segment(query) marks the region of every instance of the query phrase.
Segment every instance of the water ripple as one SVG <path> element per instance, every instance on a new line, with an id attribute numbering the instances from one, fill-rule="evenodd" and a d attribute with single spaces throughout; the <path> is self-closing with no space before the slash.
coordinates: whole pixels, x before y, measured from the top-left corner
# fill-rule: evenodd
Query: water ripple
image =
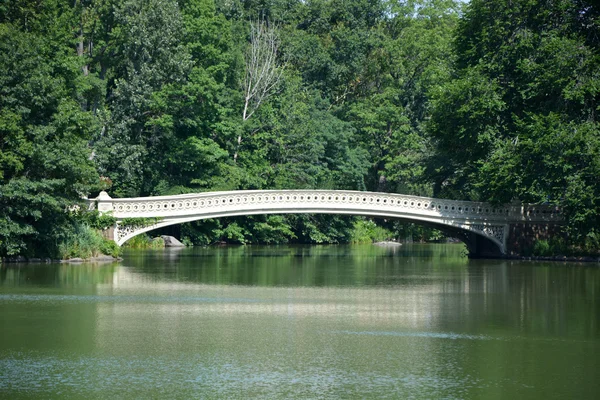
<path id="1" fill-rule="evenodd" d="M 463 334 L 451 332 L 411 332 L 389 331 L 333 331 L 331 332 L 337 334 L 358 335 L 381 336 L 410 337 L 431 338 L 456 340 L 460 339 L 471 340 L 499 340 L 501 339 L 483 335 L 479 335 Z"/>
<path id="2" fill-rule="evenodd" d="M 0 294 L 0 302 L 17 302 L 22 303 L 27 302 L 44 302 L 53 303 L 57 302 L 80 303 L 221 303 L 225 302 L 230 303 L 252 303 L 261 302 L 257 299 L 243 298 L 205 297 L 193 297 L 187 296 L 183 297 L 177 296 L 146 296 L 132 295 L 128 296 L 116 295 L 105 296 L 97 295 L 35 295 L 13 294 Z"/>

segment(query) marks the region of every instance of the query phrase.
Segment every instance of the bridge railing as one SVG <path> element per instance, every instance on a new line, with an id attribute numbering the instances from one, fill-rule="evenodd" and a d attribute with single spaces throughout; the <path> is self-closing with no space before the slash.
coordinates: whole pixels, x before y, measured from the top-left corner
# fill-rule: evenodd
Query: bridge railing
<path id="1" fill-rule="evenodd" d="M 212 192 L 165 196 L 114 199 L 103 192 L 96 198 L 99 212 L 111 212 L 117 218 L 189 216 L 225 212 L 233 210 L 264 211 L 280 210 L 285 211 L 296 210 L 300 212 L 325 212 L 329 210 L 344 210 L 356 212 L 379 210 L 386 212 L 433 216 L 465 220 L 490 220 L 502 222 L 562 222 L 562 216 L 558 207 L 543 205 L 510 204 L 498 207 L 488 203 L 439 199 L 425 197 L 388 193 L 327 190 L 243 190 L 224 192 Z"/>

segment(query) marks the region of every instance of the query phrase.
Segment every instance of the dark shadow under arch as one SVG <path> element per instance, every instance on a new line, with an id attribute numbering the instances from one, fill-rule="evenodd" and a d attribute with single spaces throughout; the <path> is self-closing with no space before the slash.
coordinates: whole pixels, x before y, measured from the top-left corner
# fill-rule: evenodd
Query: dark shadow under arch
<path id="1" fill-rule="evenodd" d="M 469 252 L 469 257 L 476 258 L 497 258 L 503 255 L 500 245 L 493 239 L 475 230 L 466 229 L 445 224 L 426 220 L 416 217 L 410 218 L 406 217 L 381 214 L 374 212 L 368 213 L 363 210 L 359 212 L 353 211 L 352 212 L 331 210 L 314 212 L 315 211 L 302 211 L 302 212 L 286 210 L 262 210 L 258 212 L 228 212 L 221 215 L 204 215 L 181 218 L 174 218 L 166 219 L 162 222 L 150 227 L 143 228 L 126 237 L 120 244 L 121 245 L 133 237 L 143 233 L 169 226 L 208 219 L 242 216 L 258 215 L 289 214 L 322 214 L 356 216 L 365 216 L 369 217 L 393 219 L 429 227 L 440 230 L 449 236 L 454 237 L 462 241 L 466 245 Z"/>

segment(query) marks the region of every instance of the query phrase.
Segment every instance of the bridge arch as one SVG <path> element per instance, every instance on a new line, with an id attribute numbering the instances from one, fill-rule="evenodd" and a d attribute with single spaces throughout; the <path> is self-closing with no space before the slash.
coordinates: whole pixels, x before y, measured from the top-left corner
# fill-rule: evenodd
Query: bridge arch
<path id="1" fill-rule="evenodd" d="M 371 217 L 392 218 L 408 222 L 415 223 L 431 227 L 448 233 L 464 242 L 469 250 L 473 254 L 477 252 L 477 244 L 485 243 L 486 255 L 493 256 L 499 256 L 503 254 L 503 245 L 498 238 L 490 236 L 469 226 L 459 228 L 449 225 L 444 225 L 425 218 L 414 218 L 410 219 L 376 213 L 369 213 L 363 212 L 359 214 L 348 212 L 334 212 L 328 211 L 326 214 L 357 216 L 358 215 Z M 300 212 L 252 212 L 238 213 L 232 212 L 209 216 L 199 216 L 182 218 L 166 219 L 155 224 L 143 227 L 131 229 L 127 227 L 119 227 L 120 236 L 117 242 L 120 247 L 122 245 L 130 239 L 138 235 L 165 227 L 212 218 L 218 218 L 255 215 L 292 214 L 297 214 Z M 324 212 L 303 212 L 301 213 L 320 214 L 325 214 Z"/>
<path id="2" fill-rule="evenodd" d="M 482 253 L 477 247 L 486 244 L 487 251 L 500 255 L 506 253 L 506 243 L 510 224 L 515 222 L 559 219 L 558 215 L 547 207 L 516 204 L 499 207 L 486 203 L 449 200 L 388 193 L 324 190 L 267 190 L 243 191 L 234 191 L 120 199 L 113 199 L 103 191 L 95 200 L 101 213 L 110 212 L 118 219 L 114 237 L 118 245 L 139 234 L 171 225 L 205 219 L 248 215 L 305 213 L 320 214 L 356 215 L 399 219 L 422 224 L 427 224 L 457 232 L 472 252 Z M 137 218 L 157 217 L 162 219 L 151 226 L 139 227 L 123 226 L 120 222 L 125 218 Z"/>

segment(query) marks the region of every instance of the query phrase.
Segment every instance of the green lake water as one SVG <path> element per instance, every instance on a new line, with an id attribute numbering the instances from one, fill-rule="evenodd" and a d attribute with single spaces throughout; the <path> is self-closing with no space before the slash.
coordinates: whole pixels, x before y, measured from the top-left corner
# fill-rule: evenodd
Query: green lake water
<path id="1" fill-rule="evenodd" d="M 0 399 L 48 399 L 283 398 L 506 399 L 600 399 L 600 265 L 594 264 L 525 262 L 498 260 L 468 260 L 463 245 L 438 245 L 405 245 L 395 249 L 370 246 L 250 246 L 126 252 L 122 262 L 102 265 L 41 264 L 0 267 Z"/>

